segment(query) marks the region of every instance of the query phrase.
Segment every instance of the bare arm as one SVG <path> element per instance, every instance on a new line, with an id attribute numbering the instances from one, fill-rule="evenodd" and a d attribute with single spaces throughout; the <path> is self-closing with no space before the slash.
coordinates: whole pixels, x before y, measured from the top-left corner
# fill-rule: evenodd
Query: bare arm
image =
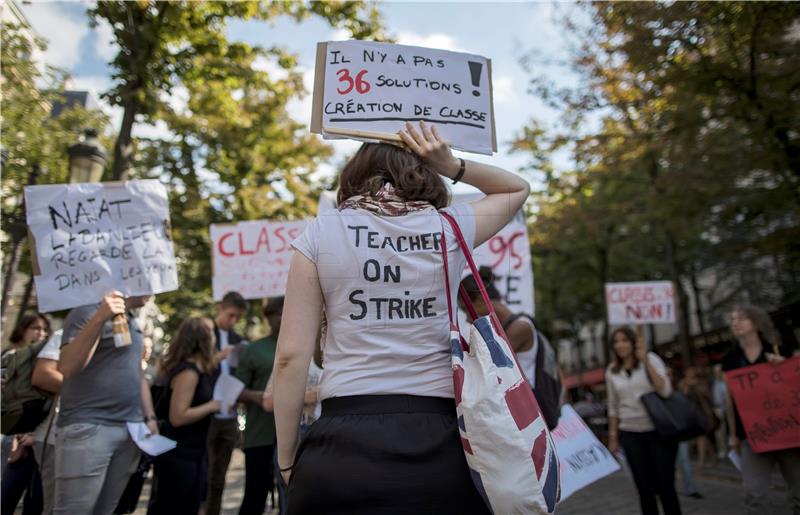
<path id="1" fill-rule="evenodd" d="M 89 363 L 95 351 L 105 322 L 117 314 L 125 314 L 125 303 L 121 293 L 114 291 L 104 297 L 95 313 L 73 339 L 62 346 L 57 369 L 62 373 L 64 378 L 70 378 L 82 371 Z"/>
<path id="2" fill-rule="evenodd" d="M 506 333 L 512 348 L 516 352 L 522 352 L 532 349 L 534 340 L 531 325 L 523 320 L 519 319 L 511 323 Z"/>
<path id="3" fill-rule="evenodd" d="M 258 405 L 262 404 L 263 391 L 246 389 L 242 391 L 237 400 L 240 402 L 244 402 Z"/>
<path id="4" fill-rule="evenodd" d="M 477 162 L 465 160 L 465 172 L 461 180 L 465 183 L 474 186 L 487 196 L 470 204 L 474 212 L 476 224 L 475 247 L 488 240 L 507 224 L 523 205 L 530 193 L 530 186 L 528 182 L 516 175 L 495 166 Z M 449 146 L 441 137 L 435 126 L 430 129 L 424 122 L 420 122 L 418 132 L 411 123 L 407 123 L 405 129 L 399 133 L 404 143 L 442 175 L 448 178 L 455 178 L 460 168 L 460 161 L 452 156 Z"/>
<path id="5" fill-rule="evenodd" d="M 612 382 L 608 376 L 609 372 L 606 372 L 607 375 L 606 380 L 607 406 L 609 421 L 609 429 L 608 448 L 613 453 L 619 449 L 619 442 L 618 425 L 619 421 L 618 414 L 618 401 L 616 391 Z"/>
<path id="6" fill-rule="evenodd" d="M 284 469 L 293 465 L 297 442 L 299 423 L 304 403 L 309 365 L 313 355 L 319 327 L 322 307 L 322 295 L 316 265 L 300 252 L 295 252 L 292 258 L 288 280 L 281 330 L 278 341 L 274 372 L 274 405 L 278 446 L 278 467 Z"/>
<path id="7" fill-rule="evenodd" d="M 738 452 L 740 451 L 741 444 L 736 433 L 736 419 L 734 411 L 734 405 L 731 393 L 726 396 L 726 416 L 728 423 L 729 438 L 728 445 Z"/>
<path id="8" fill-rule="evenodd" d="M 654 366 L 648 356 L 644 361 L 646 371 L 652 383 L 655 390 L 661 397 L 666 397 L 673 391 L 668 379 L 662 376 Z"/>
<path id="9" fill-rule="evenodd" d="M 265 389 L 262 396 L 261 403 L 263 409 L 268 412 L 274 412 L 273 383 L 273 376 L 271 376 Z"/>
<path id="10" fill-rule="evenodd" d="M 172 426 L 177 427 L 188 425 L 198 421 L 206 417 L 221 410 L 221 404 L 219 400 L 213 400 L 197 406 L 192 407 L 191 404 L 199 379 L 198 373 L 193 370 L 184 370 L 175 376 L 170 383 L 172 394 L 170 401 L 169 414 L 169 421 Z"/>
<path id="11" fill-rule="evenodd" d="M 58 361 L 53 359 L 39 358 L 36 362 L 31 379 L 32 386 L 39 388 L 53 394 L 59 393 L 63 383 L 63 375 L 58 369 Z"/>

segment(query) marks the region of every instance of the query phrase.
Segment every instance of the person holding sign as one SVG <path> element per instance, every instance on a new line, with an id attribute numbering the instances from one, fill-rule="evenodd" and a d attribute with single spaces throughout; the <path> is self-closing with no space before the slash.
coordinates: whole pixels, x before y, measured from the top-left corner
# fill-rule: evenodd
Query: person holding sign
<path id="1" fill-rule="evenodd" d="M 449 322 L 441 254 L 444 229 L 454 297 L 466 262 L 449 224 L 443 222 L 438 210 L 444 210 L 457 219 L 469 247 L 483 243 L 508 223 L 528 197 L 529 185 L 524 179 L 493 166 L 454 158 L 436 128 L 420 123 L 418 129 L 408 123 L 399 136 L 411 152 L 392 145 L 364 143 L 341 171 L 338 210 L 319 215 L 295 241 L 274 371 L 274 397 L 279 469 L 288 482 L 288 513 L 365 514 L 485 514 L 489 512 L 470 476 L 459 435 L 451 367 Z M 324 366 L 320 387 L 322 413 L 297 449 L 299 423 L 304 405 L 308 369 L 314 350 L 323 306 L 327 317 Z M 443 178 L 469 183 L 487 195 L 479 201 L 447 207 L 449 194 Z"/>
<path id="2" fill-rule="evenodd" d="M 90 514 L 105 515 L 112 512 L 138 462 L 140 453 L 129 434 L 126 423 L 144 421 L 152 434 L 158 433 L 149 387 L 143 376 L 141 361 L 143 353 L 142 335 L 132 310 L 143 306 L 150 296 L 124 298 L 119 291 L 111 291 L 96 305 L 88 305 L 72 309 L 65 319 L 58 367 L 63 376 L 59 416 L 57 422 L 55 466 L 55 514 Z M 119 329 L 122 324 L 129 332 L 125 338 Z"/>
<path id="3" fill-rule="evenodd" d="M 606 370 L 606 382 L 609 424 L 609 450 L 615 454 L 622 446 L 638 492 L 643 515 L 658 515 L 657 496 L 660 500 L 665 515 L 680 515 L 681 510 L 675 487 L 675 465 L 679 441 L 664 441 L 659 438 L 652 420 L 641 400 L 642 395 L 655 391 L 662 397 L 667 398 L 673 390 L 664 362 L 654 353 L 648 351 L 645 343 L 630 327 L 620 327 L 611 334 L 612 362 Z"/>
<path id="4" fill-rule="evenodd" d="M 748 514 L 763 514 L 772 471 L 777 463 L 788 486 L 794 515 L 800 514 L 800 441 L 798 447 L 761 453 L 755 452 L 746 438 L 746 433 L 737 407 L 733 401 L 733 396 L 729 394 L 727 414 L 730 429 L 729 446 L 732 450 L 740 453 L 742 478 L 745 491 L 744 503 Z M 739 306 L 730 313 L 730 326 L 737 343 L 723 358 L 722 367 L 725 372 L 762 363 L 780 363 L 791 354 L 780 346 L 780 337 L 769 316 L 764 310 L 753 306 Z"/>
<path id="5" fill-rule="evenodd" d="M 221 410 L 221 401 L 212 399 L 214 386 L 214 372 L 220 361 L 230 353 L 232 346 L 215 354 L 212 320 L 204 318 L 191 318 L 182 323 L 176 336 L 161 359 L 160 372 L 166 376 L 167 388 L 158 403 L 159 415 L 163 420 L 163 435 L 177 442 L 176 448 L 155 458 L 154 469 L 155 485 L 148 509 L 148 515 L 158 515 L 197 514 L 206 493 L 207 481 L 207 437 L 212 415 Z"/>

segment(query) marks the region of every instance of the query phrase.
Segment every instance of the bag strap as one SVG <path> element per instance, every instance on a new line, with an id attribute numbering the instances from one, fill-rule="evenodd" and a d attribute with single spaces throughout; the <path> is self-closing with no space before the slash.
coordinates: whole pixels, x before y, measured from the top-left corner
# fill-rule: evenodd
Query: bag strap
<path id="1" fill-rule="evenodd" d="M 465 257 L 486 306 L 491 314 L 495 312 L 487 291 L 480 277 L 478 268 L 475 263 L 470 250 L 456 221 L 449 213 L 441 212 L 442 216 L 449 222 L 454 232 L 457 241 Z M 473 318 L 478 318 L 475 313 L 474 307 L 468 294 L 462 285 L 459 288 L 459 295 Z"/>

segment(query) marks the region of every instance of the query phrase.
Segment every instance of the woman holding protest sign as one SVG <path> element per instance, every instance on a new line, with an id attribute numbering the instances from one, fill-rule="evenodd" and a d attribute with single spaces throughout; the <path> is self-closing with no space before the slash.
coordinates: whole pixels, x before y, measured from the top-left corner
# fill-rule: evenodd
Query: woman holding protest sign
<path id="1" fill-rule="evenodd" d="M 206 456 L 207 451 L 206 440 L 211 416 L 221 410 L 220 400 L 213 400 L 214 378 L 213 373 L 220 361 L 230 353 L 231 347 L 214 354 L 214 324 L 209 318 L 190 318 L 182 323 L 175 338 L 170 344 L 160 363 L 160 372 L 166 376 L 166 390 L 156 403 L 156 412 L 160 422 L 162 435 L 177 442 L 176 448 L 155 458 L 154 465 L 155 484 L 147 515 L 196 515 L 205 496 L 207 479 Z"/>
<path id="2" fill-rule="evenodd" d="M 614 454 L 622 447 L 639 495 L 642 515 L 658 515 L 657 497 L 660 501 L 665 515 L 680 515 L 681 510 L 675 487 L 675 467 L 678 445 L 678 441 L 664 441 L 659 438 L 652 420 L 641 400 L 642 395 L 655 391 L 665 399 L 673 391 L 664 362 L 654 353 L 648 351 L 645 343 L 630 327 L 619 327 L 611 334 L 612 362 L 606 370 L 606 382 L 609 423 L 609 450 Z"/>
<path id="3" fill-rule="evenodd" d="M 338 211 L 317 217 L 293 244 L 295 249 L 288 280 L 286 303 L 274 370 L 275 409 L 279 468 L 289 484 L 288 513 L 365 514 L 437 513 L 442 514 L 485 514 L 489 512 L 471 479 L 460 440 L 452 379 L 448 312 L 442 265 L 442 229 L 446 237 L 452 297 L 456 295 L 465 261 L 449 224 L 443 224 L 438 210 L 444 210 L 457 219 L 469 247 L 477 246 L 490 238 L 509 221 L 528 197 L 529 184 L 515 175 L 489 165 L 454 158 L 436 129 L 420 123 L 419 128 L 407 124 L 399 136 L 410 151 L 387 144 L 364 144 L 341 171 Z M 323 306 L 328 321 L 324 351 L 324 371 L 320 386 L 322 413 L 297 450 L 298 430 L 308 374 Z M 443 178 L 466 181 L 487 195 L 476 202 L 447 207 L 449 194 Z"/>
<path id="4" fill-rule="evenodd" d="M 800 443 L 794 448 L 758 453 L 754 452 L 747 440 L 742 420 L 730 394 L 726 413 L 730 427 L 729 447 L 740 454 L 741 470 L 745 495 L 745 507 L 748 514 L 762 514 L 766 504 L 767 493 L 770 487 L 772 471 L 777 464 L 788 486 L 794 515 L 800 515 Z M 780 347 L 781 339 L 768 314 L 762 309 L 752 306 L 740 306 L 733 309 L 730 314 L 730 326 L 737 343 L 723 358 L 722 367 L 725 372 L 762 363 L 780 363 L 790 356 L 788 350 Z"/>

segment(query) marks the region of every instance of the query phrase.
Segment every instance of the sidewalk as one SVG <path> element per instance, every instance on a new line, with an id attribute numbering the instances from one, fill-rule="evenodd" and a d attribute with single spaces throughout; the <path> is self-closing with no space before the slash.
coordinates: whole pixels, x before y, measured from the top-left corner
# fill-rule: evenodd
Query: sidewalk
<path id="1" fill-rule="evenodd" d="M 713 468 L 695 469 L 695 480 L 705 499 L 694 499 L 680 495 L 681 506 L 684 515 L 736 515 L 743 514 L 743 493 L 738 472 L 726 458 Z M 639 515 L 638 497 L 634 486 L 621 471 L 588 486 L 574 494 L 558 506 L 557 515 L 592 515 L 603 514 L 626 515 Z M 238 448 L 234 453 L 227 477 L 227 484 L 223 501 L 223 515 L 237 515 L 242 498 L 244 485 L 244 455 Z M 773 473 L 773 487 L 769 497 L 771 505 L 764 513 L 771 515 L 789 515 L 790 511 L 785 484 L 777 469 Z M 150 496 L 150 481 L 144 487 L 136 515 L 145 515 L 147 503 Z M 675 481 L 680 493 L 681 483 L 679 476 Z M 278 512 L 268 510 L 264 513 L 272 515 Z"/>

